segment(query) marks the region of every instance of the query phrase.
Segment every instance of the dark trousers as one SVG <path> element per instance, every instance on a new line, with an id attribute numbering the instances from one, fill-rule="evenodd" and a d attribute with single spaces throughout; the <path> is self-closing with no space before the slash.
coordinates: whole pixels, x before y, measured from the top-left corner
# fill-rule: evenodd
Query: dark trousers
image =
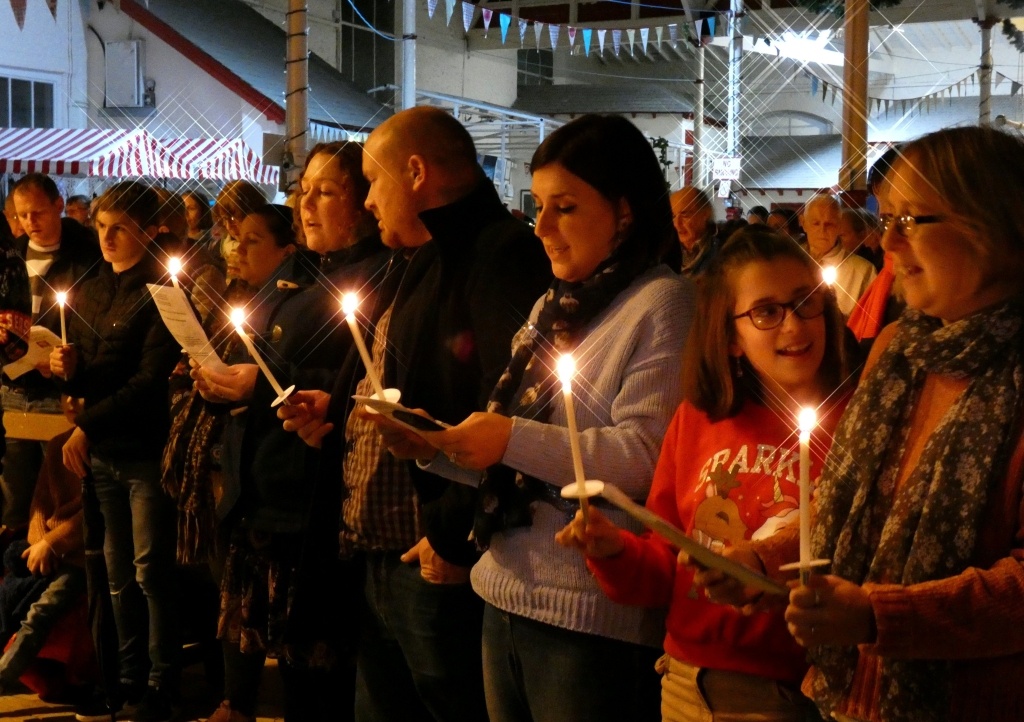
<path id="1" fill-rule="evenodd" d="M 365 588 L 368 609 L 357 654 L 356 716 L 357 722 L 433 722 L 485 722 L 487 718 L 483 694 L 481 651 L 482 602 L 468 584 L 450 585 L 433 584 L 423 579 L 418 565 L 401 563 L 398 552 L 367 554 Z"/>

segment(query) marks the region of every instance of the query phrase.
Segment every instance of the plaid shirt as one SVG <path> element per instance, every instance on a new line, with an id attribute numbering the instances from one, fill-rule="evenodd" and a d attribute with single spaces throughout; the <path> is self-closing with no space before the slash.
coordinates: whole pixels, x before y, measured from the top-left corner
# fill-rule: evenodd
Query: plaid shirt
<path id="1" fill-rule="evenodd" d="M 407 461 L 396 459 L 384 447 L 382 437 L 372 422 L 359 419 L 354 413 L 349 415 L 345 431 L 347 453 L 344 462 L 344 481 L 346 492 L 342 505 L 342 528 L 340 538 L 342 556 L 349 556 L 356 550 L 389 551 L 406 551 L 418 542 L 421 537 L 418 500 Z M 387 334 L 393 306 L 383 314 L 378 323 L 371 352 L 372 364 L 382 378 Z M 356 394 L 369 396 L 375 392 L 368 377 L 363 377 L 356 386 Z"/>

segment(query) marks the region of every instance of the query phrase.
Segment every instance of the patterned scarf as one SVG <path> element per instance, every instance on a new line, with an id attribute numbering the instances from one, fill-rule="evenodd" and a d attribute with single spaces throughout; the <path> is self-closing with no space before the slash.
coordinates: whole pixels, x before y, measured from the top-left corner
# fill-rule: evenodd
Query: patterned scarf
<path id="1" fill-rule="evenodd" d="M 814 557 L 833 559 L 833 573 L 855 583 L 876 582 L 910 585 L 957 575 L 970 564 L 988 497 L 1005 473 L 1013 441 L 1010 437 L 1024 397 L 1024 307 L 1016 301 L 944 326 L 938 320 L 909 309 L 902 317 L 898 333 L 856 392 L 839 425 L 822 475 L 817 522 L 812 539 Z M 913 722 L 943 719 L 948 715 L 949 661 L 882 659 L 879 708 L 883 719 Z M 926 443 L 914 470 L 899 488 L 895 487 L 914 409 L 927 374 L 937 374 L 970 381 L 966 389 L 946 413 Z M 821 673 L 814 682 L 814 697 L 827 717 L 850 687 L 859 656 L 856 647 L 812 647 L 810 657 Z"/>
<path id="2" fill-rule="evenodd" d="M 559 355 L 573 351 L 580 340 L 580 334 L 589 322 L 609 305 L 645 269 L 613 255 L 586 280 L 575 283 L 556 280 L 546 294 L 535 324 L 525 326 L 514 337 L 510 364 L 499 379 L 488 403 L 487 411 L 546 422 L 550 416 L 556 383 L 555 364 Z M 480 487 L 480 499 L 474 524 L 473 537 L 480 549 L 486 549 L 494 532 L 507 528 L 530 525 L 532 521 L 531 502 L 543 500 L 560 507 L 561 498 L 552 486 L 502 465 L 496 465 L 487 470 Z"/>

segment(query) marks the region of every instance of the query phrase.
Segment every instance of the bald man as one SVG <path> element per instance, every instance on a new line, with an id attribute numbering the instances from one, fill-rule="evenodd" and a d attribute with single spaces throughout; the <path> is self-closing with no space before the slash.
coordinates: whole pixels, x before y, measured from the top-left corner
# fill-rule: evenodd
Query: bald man
<path id="1" fill-rule="evenodd" d="M 698 276 L 705 271 L 720 245 L 717 237 L 714 221 L 714 210 L 710 198 L 706 192 L 694 187 L 684 187 L 672 194 L 670 199 L 673 215 L 673 223 L 679 239 L 683 253 L 683 261 L 682 272 L 692 277 Z"/>
<path id="2" fill-rule="evenodd" d="M 806 233 L 808 248 L 813 259 L 824 269 L 830 267 L 835 268 L 836 280 L 832 286 L 840 309 L 845 316 L 849 316 L 861 295 L 876 275 L 875 267 L 863 258 L 851 254 L 844 249 L 840 239 L 840 222 L 841 206 L 837 198 L 829 194 L 817 194 L 807 201 L 800 216 L 800 223 Z"/>
<path id="3" fill-rule="evenodd" d="M 397 251 L 388 282 L 378 288 L 374 307 L 366 309 L 377 335 L 366 341 L 384 386 L 400 389 L 402 405 L 426 410 L 433 417 L 453 424 L 482 409 L 509 360 L 512 337 L 551 281 L 551 270 L 541 245 L 527 226 L 511 217 L 477 162 L 473 141 L 459 122 L 440 108 L 420 107 L 398 113 L 373 131 L 364 148 L 363 172 L 371 186 L 365 205 L 376 217 L 383 242 Z M 351 395 L 374 393 L 358 355 L 350 354 L 335 386 L 322 427 L 313 409 L 294 406 L 280 413 L 312 443 L 321 432 L 328 479 L 344 479 L 341 535 L 342 553 L 364 566 L 369 613 L 364 620 L 357 661 L 356 719 L 362 722 L 395 720 L 486 721 L 481 665 L 482 602 L 469 585 L 469 571 L 479 554 L 470 538 L 477 496 L 475 487 L 454 484 L 426 470 L 428 458 L 418 465 L 386 453 L 379 428 L 364 413 L 352 413 Z M 327 461 L 337 448 L 347 450 L 335 461 Z"/>

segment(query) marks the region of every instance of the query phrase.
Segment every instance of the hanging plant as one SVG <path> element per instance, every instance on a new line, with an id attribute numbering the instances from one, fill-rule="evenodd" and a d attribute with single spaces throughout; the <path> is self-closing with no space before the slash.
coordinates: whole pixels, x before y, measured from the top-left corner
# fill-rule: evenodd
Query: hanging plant
<path id="1" fill-rule="evenodd" d="M 1024 33 L 1015 26 L 1009 19 L 1005 19 L 1002 24 L 1002 31 L 1009 41 L 1019 53 L 1024 53 Z M 1023 4 L 1024 0 L 1017 0 Z"/>
<path id="2" fill-rule="evenodd" d="M 662 169 L 663 176 L 667 178 L 667 171 L 672 166 L 672 162 L 668 157 L 669 141 L 663 137 L 658 137 L 651 140 L 652 147 L 658 151 L 658 159 Z"/>
<path id="3" fill-rule="evenodd" d="M 844 0 L 792 0 L 792 6 L 803 8 L 817 14 L 832 13 L 840 18 L 844 13 L 845 4 Z M 871 10 L 877 10 L 897 6 L 901 4 L 902 0 L 870 0 L 870 6 Z M 1015 0 L 1013 1 L 1024 3 L 1024 0 Z"/>

